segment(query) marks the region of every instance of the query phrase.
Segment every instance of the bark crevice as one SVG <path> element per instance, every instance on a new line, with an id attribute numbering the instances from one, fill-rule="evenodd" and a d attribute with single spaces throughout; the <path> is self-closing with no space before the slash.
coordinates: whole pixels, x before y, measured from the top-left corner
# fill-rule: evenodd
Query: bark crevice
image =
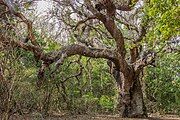
<path id="1" fill-rule="evenodd" d="M 119 105 L 118 104 L 117 108 L 122 114 L 122 117 L 139 118 L 143 118 L 147 117 L 146 107 L 144 103 L 142 89 L 140 79 L 140 74 L 129 74 L 129 80 L 127 80 L 133 82 L 130 84 L 125 84 L 123 83 L 127 81 L 125 76 L 124 76 L 122 72 L 115 67 L 115 64 L 113 67 L 113 63 L 108 61 L 108 64 L 110 68 L 111 73 L 116 81 L 117 86 L 119 94 L 119 99 L 118 97 Z"/>

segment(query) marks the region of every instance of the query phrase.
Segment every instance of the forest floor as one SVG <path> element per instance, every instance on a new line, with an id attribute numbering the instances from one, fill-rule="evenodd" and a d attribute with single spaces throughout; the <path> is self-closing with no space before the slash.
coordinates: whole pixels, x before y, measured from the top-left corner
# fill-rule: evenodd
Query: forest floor
<path id="1" fill-rule="evenodd" d="M 56 115 L 52 116 L 47 116 L 49 117 L 44 118 L 39 114 L 35 114 L 33 115 L 25 115 L 21 116 L 17 115 L 12 115 L 10 118 L 10 120 L 180 120 L 180 116 L 176 115 L 162 115 L 152 114 L 148 116 L 150 117 L 142 119 L 138 118 L 121 118 L 115 115 L 64 115 L 60 116 Z"/>

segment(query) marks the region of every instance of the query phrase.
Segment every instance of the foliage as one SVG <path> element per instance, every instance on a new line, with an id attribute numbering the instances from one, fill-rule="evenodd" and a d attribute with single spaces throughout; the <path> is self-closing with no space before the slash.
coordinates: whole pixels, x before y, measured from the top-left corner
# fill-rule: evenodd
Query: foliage
<path id="1" fill-rule="evenodd" d="M 155 103 L 155 104 L 154 108 L 150 108 L 152 109 L 164 112 L 169 112 L 180 113 L 180 75 L 179 77 L 180 69 L 179 70 L 180 62 L 180 55 L 177 53 L 172 54 L 171 52 L 171 54 L 167 54 L 162 56 L 157 62 L 157 67 L 154 68 L 150 67 L 146 70 L 146 76 L 145 78 L 147 87 L 146 90 L 147 94 L 147 98 L 149 98 L 149 101 Z"/>
<path id="2" fill-rule="evenodd" d="M 149 30 L 146 36 L 146 38 L 149 44 L 150 47 L 151 45 L 151 48 L 160 48 L 163 46 L 159 47 L 154 46 L 157 45 L 162 45 L 171 38 L 174 37 L 178 36 L 180 34 L 179 29 L 180 22 L 179 19 L 179 15 L 180 11 L 179 2 L 178 0 L 148 0 L 150 1 L 146 3 L 146 7 L 144 9 L 145 16 L 144 17 L 144 22 L 148 22 Z"/>
<path id="3" fill-rule="evenodd" d="M 149 107 L 153 104 L 156 104 L 151 107 L 152 111 L 156 111 L 173 112 L 178 113 L 180 109 L 179 106 L 180 106 L 179 101 L 180 100 L 179 91 L 180 91 L 179 86 L 180 81 L 179 76 L 179 62 L 180 58 L 179 54 L 175 53 L 164 53 L 163 49 L 166 45 L 167 41 L 173 40 L 172 39 L 172 38 L 177 36 L 180 34 L 178 29 L 180 24 L 179 19 L 179 1 L 173 0 L 150 0 L 150 1 L 146 3 L 144 20 L 149 22 L 148 24 L 150 27 L 145 39 L 149 43 L 149 47 L 152 49 L 157 50 L 161 53 L 158 53 L 157 65 L 154 69 L 154 67 L 149 67 L 146 69 L 146 73 L 145 78 L 147 86 L 146 91 L 147 89 L 147 97 L 150 102 Z M 178 47 L 178 44 L 175 46 Z"/>

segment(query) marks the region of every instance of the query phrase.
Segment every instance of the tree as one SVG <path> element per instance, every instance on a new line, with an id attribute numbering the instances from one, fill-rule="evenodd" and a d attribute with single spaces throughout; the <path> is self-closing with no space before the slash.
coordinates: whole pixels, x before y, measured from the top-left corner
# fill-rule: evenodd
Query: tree
<path id="1" fill-rule="evenodd" d="M 149 49 L 148 45 L 153 42 L 146 41 L 145 36 L 150 28 L 149 25 L 153 25 L 148 21 L 150 20 L 142 10 L 145 4 L 140 3 L 143 1 L 133 0 L 127 0 L 122 1 L 114 0 L 97 0 L 99 1 L 91 0 L 78 1 L 70 0 L 52 0 L 56 7 L 51 11 L 51 16 L 58 20 L 61 26 L 60 30 L 62 35 L 68 34 L 65 42 L 73 41 L 69 43 L 71 45 L 64 46 L 59 50 L 53 51 L 46 53 L 36 40 L 33 30 L 32 22 L 26 18 L 20 10 L 13 9 L 14 5 L 12 2 L 10 5 L 6 2 L 0 1 L 0 3 L 10 10 L 6 12 L 13 14 L 17 19 L 22 21 L 26 24 L 29 43 L 24 43 L 19 40 L 12 40 L 12 44 L 29 51 L 33 52 L 36 59 L 43 62 L 39 70 L 38 75 L 39 80 L 43 81 L 45 72 L 51 64 L 55 63 L 56 67 L 57 68 L 61 66 L 66 58 L 74 55 L 78 55 L 95 58 L 103 58 L 108 60 L 107 62 L 116 81 L 119 89 L 120 102 L 122 107 L 122 117 L 143 117 L 147 116 L 146 109 L 144 104 L 142 91 L 141 86 L 141 81 L 140 81 L 144 67 L 150 65 L 154 65 L 154 61 L 157 53 L 158 52 L 154 51 L 158 49 Z M 154 45 L 159 45 L 160 43 Z"/>

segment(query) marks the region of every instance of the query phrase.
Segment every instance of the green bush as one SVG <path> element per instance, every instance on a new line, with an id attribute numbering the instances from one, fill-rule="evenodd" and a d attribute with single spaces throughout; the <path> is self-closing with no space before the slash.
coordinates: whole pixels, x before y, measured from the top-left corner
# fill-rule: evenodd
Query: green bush
<path id="1" fill-rule="evenodd" d="M 179 113 L 180 111 L 180 75 L 179 77 L 180 69 L 179 70 L 180 62 L 180 58 L 179 54 L 175 54 L 177 53 L 173 54 L 169 54 L 165 55 L 160 59 L 157 62 L 157 67 L 154 68 L 150 67 L 146 70 L 146 78 L 145 76 L 146 83 L 146 87 L 147 97 L 149 100 L 150 101 L 154 103 L 156 108 L 151 108 L 154 109 L 160 110 L 160 111 L 169 113 L 170 112 Z"/>

